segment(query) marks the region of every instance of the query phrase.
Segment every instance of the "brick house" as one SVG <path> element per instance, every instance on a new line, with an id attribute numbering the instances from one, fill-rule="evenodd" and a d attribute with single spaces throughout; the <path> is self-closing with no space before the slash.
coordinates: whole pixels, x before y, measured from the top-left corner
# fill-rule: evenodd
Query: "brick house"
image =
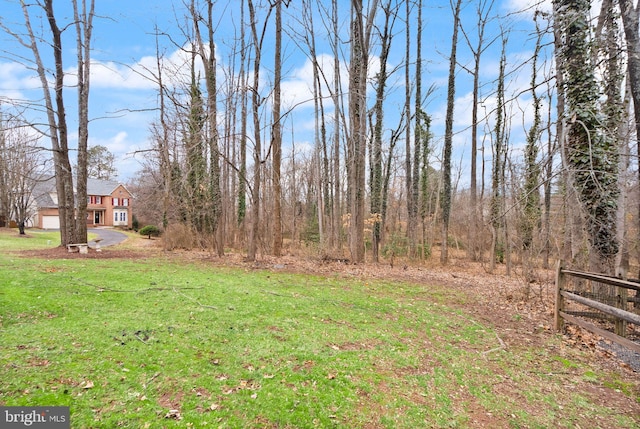
<path id="1" fill-rule="evenodd" d="M 114 181 L 89 178 L 87 182 L 87 226 L 92 227 L 104 226 L 132 228 L 132 205 L 133 199 L 131 194 L 123 184 Z M 43 229 L 59 229 L 58 201 L 55 183 L 55 178 L 52 177 L 37 184 L 33 193 L 36 214 L 33 219 L 33 226 Z"/>

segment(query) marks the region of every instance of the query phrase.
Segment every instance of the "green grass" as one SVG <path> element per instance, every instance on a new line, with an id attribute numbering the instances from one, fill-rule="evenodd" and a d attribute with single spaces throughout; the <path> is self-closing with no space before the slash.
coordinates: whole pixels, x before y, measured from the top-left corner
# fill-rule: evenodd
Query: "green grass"
<path id="1" fill-rule="evenodd" d="M 439 427 L 476 427 L 478 421 L 491 421 L 491 427 L 589 427 L 595 417 L 605 427 L 637 427 L 638 416 L 626 416 L 593 401 L 588 395 L 565 390 L 566 384 L 610 379 L 568 354 L 527 348 L 499 350 L 495 332 L 455 307 L 470 299 L 462 294 L 431 285 L 345 279 L 340 276 L 316 276 L 214 267 L 165 257 L 150 257 L 133 260 L 103 259 L 49 260 L 23 257 L 0 250 L 0 405 L 70 405 L 72 428 L 169 428 L 200 427 L 257 428 L 379 427 L 396 428 Z M 27 240 L 0 233 L 0 249 L 24 250 L 26 241 L 45 248 L 51 236 L 38 234 Z M 556 337 L 549 337 L 551 347 L 557 351 L 561 346 Z M 635 395 L 631 385 L 626 395 Z"/>
<path id="2" fill-rule="evenodd" d="M 19 250 L 42 249 L 55 247 L 60 245 L 60 232 L 46 231 L 28 230 L 24 236 L 20 236 L 17 229 L 5 230 L 0 231 L 0 252 L 7 250 Z"/>

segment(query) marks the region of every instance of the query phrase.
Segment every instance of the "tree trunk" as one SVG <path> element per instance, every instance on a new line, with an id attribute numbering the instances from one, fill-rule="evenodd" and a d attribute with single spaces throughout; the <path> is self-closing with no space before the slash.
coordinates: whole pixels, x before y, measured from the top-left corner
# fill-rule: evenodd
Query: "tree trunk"
<path id="1" fill-rule="evenodd" d="M 77 0 L 73 0 L 74 18 L 76 22 L 76 31 L 78 70 L 77 80 L 78 90 L 78 146 L 76 180 L 77 204 L 76 241 L 83 243 L 87 243 L 87 192 L 88 162 L 87 148 L 89 132 L 89 117 L 88 113 L 89 105 L 90 71 L 91 40 L 92 34 L 94 10 L 94 0 L 90 0 L 89 10 L 87 10 L 86 0 L 82 0 L 82 11 L 78 11 Z"/>
<path id="2" fill-rule="evenodd" d="M 407 124 L 405 131 L 405 177 L 407 208 L 407 221 L 406 234 L 409 254 L 414 256 L 416 243 L 416 223 L 417 203 L 414 199 L 413 186 L 413 170 L 412 166 L 413 160 L 411 146 L 411 126 L 412 118 L 411 109 L 412 77 L 410 72 L 411 52 L 411 40 L 410 29 L 411 5 L 408 0 L 405 4 L 406 31 L 405 54 L 405 105 L 404 107 Z"/>
<path id="3" fill-rule="evenodd" d="M 503 41 L 499 70 L 496 100 L 497 105 L 495 114 L 496 118 L 494 130 L 494 143 L 492 149 L 493 158 L 490 211 L 490 224 L 492 232 L 492 246 L 490 268 L 493 273 L 497 261 L 502 262 L 504 261 L 506 243 L 500 239 L 503 231 L 504 216 L 504 189 L 505 161 L 504 157 L 506 152 L 505 144 L 504 103 L 504 90 L 506 59 L 506 36 Z"/>
<path id="4" fill-rule="evenodd" d="M 618 183 L 618 149 L 612 141 L 599 119 L 598 110 L 599 89 L 594 74 L 594 66 L 591 60 L 589 38 L 589 10 L 590 2 L 586 0 L 558 0 L 555 21 L 559 28 L 562 39 L 561 50 L 561 70 L 565 76 L 565 85 L 562 89 L 566 94 L 567 106 L 572 119 L 567 134 L 567 157 L 573 180 L 573 186 L 576 190 L 582 211 L 586 217 L 586 228 L 589 240 L 590 252 L 590 269 L 613 273 L 614 258 L 618 251 L 615 216 L 619 194 Z"/>
<path id="5" fill-rule="evenodd" d="M 255 52 L 253 66 L 252 111 L 254 134 L 254 150 L 253 154 L 254 162 L 254 166 L 253 187 L 251 191 L 252 213 L 247 260 L 252 261 L 256 259 L 260 227 L 260 205 L 261 175 L 262 169 L 261 154 L 260 111 L 261 98 L 259 92 L 262 40 L 263 42 L 266 26 L 266 20 L 261 36 L 258 35 L 257 28 L 256 15 L 253 0 L 248 0 L 249 14 L 250 25 Z"/>
<path id="6" fill-rule="evenodd" d="M 551 250 L 551 201 L 552 191 L 553 169 L 553 164 L 555 148 L 561 135 L 556 135 L 556 144 L 554 145 L 552 126 L 552 107 L 550 103 L 547 107 L 547 152 L 545 164 L 544 193 L 543 239 L 543 268 L 547 269 L 551 266 L 549 261 Z M 551 96 L 552 88 L 549 84 L 547 87 L 547 96 Z M 563 126 L 559 123 L 556 128 L 561 130 Z M 559 97 L 556 104 L 561 104 Z"/>
<path id="7" fill-rule="evenodd" d="M 6 158 L 6 154 L 11 152 L 8 151 L 6 133 L 8 129 L 5 125 L 5 121 L 3 116 L 3 112 L 0 109 L 0 226 L 8 225 L 10 221 L 10 208 L 11 204 L 10 197 L 10 193 L 11 187 L 9 178 L 10 172 L 8 163 Z"/>
<path id="8" fill-rule="evenodd" d="M 169 224 L 169 216 L 170 198 L 172 181 L 170 157 L 169 144 L 169 134 L 168 129 L 165 99 L 166 99 L 162 72 L 163 67 L 157 35 L 156 36 L 156 55 L 157 79 L 159 98 L 159 117 L 161 129 L 157 138 L 158 149 L 160 161 L 160 172 L 163 180 L 162 199 L 162 227 L 166 230 Z"/>
<path id="9" fill-rule="evenodd" d="M 217 67 L 214 33 L 215 25 L 213 11 L 213 0 L 207 0 L 207 28 L 209 53 L 205 52 L 204 45 L 200 37 L 199 28 L 196 23 L 199 52 L 204 67 L 207 93 L 208 142 L 209 158 L 209 170 L 208 197 L 210 201 L 207 202 L 208 209 L 206 215 L 207 219 L 207 231 L 214 233 L 217 256 L 224 256 L 224 223 L 222 222 L 224 209 L 220 184 L 220 155 L 217 119 Z"/>
<path id="10" fill-rule="evenodd" d="M 418 209 L 421 205 L 420 191 L 422 183 L 421 176 L 421 162 L 423 158 L 422 149 L 423 138 L 428 139 L 428 136 L 423 136 L 425 115 L 423 114 L 422 103 L 422 0 L 419 0 L 417 5 L 418 11 L 416 37 L 416 46 L 415 89 L 416 87 L 414 113 L 415 117 L 414 136 L 413 170 L 411 182 L 412 190 L 413 214 L 414 218 L 411 222 L 414 229 L 412 256 L 416 257 L 421 256 L 424 249 L 424 234 L 418 234 L 418 227 L 420 215 L 422 211 Z M 418 237 L 421 237 L 421 251 L 417 250 Z"/>
<path id="11" fill-rule="evenodd" d="M 380 36 L 381 41 L 380 68 L 378 75 L 376 93 L 376 103 L 374 109 L 376 120 L 374 127 L 371 156 L 370 171 L 371 176 L 370 185 L 371 200 L 370 205 L 372 218 L 372 257 L 374 262 L 378 262 L 379 258 L 379 247 L 381 236 L 382 210 L 382 199 L 387 197 L 382 192 L 382 160 L 383 108 L 387 77 L 387 61 L 391 46 L 392 39 L 393 25 L 395 13 L 391 8 L 391 1 L 382 7 L 385 14 L 384 27 Z"/>
<path id="12" fill-rule="evenodd" d="M 453 120 L 455 96 L 455 81 L 456 59 L 458 32 L 460 18 L 461 0 L 457 0 L 454 12 L 454 21 L 449 70 L 447 104 L 445 123 L 444 152 L 442 170 L 443 168 L 443 189 L 441 201 L 442 215 L 442 239 L 440 261 L 443 266 L 448 262 L 448 236 L 452 194 L 451 189 L 452 184 L 451 175 L 451 158 L 453 134 Z"/>
<path id="13" fill-rule="evenodd" d="M 281 202 L 282 195 L 281 184 L 281 151 L 282 143 L 280 117 L 281 93 L 281 66 L 282 22 L 282 0 L 277 0 L 275 7 L 276 9 L 275 23 L 276 27 L 275 38 L 275 56 L 274 60 L 273 119 L 271 142 L 273 154 L 272 172 L 274 209 L 273 216 L 273 254 L 278 257 L 281 256 L 283 240 L 282 233 L 282 225 Z"/>
<path id="14" fill-rule="evenodd" d="M 247 260 L 251 261 L 255 261 L 257 252 L 260 212 L 260 190 L 261 180 L 260 176 L 261 172 L 261 146 L 260 123 L 259 111 L 260 99 L 258 91 L 261 52 L 256 25 L 256 16 L 252 0 L 248 0 L 249 13 L 255 53 L 254 62 L 252 97 L 252 112 L 254 131 L 254 150 L 253 154 L 254 162 L 254 170 L 253 187 L 251 191 L 252 215 L 248 249 Z"/>
<path id="15" fill-rule="evenodd" d="M 237 215 L 237 222 L 241 231 L 241 234 L 244 238 L 245 232 L 246 202 L 247 180 L 247 118 L 248 102 L 247 89 L 248 85 L 246 73 L 247 61 L 246 57 L 247 49 L 245 37 L 244 12 L 244 0 L 241 3 L 241 32 L 240 41 L 241 45 L 240 52 L 240 59 L 239 83 L 241 110 L 240 117 L 239 158 L 238 190 Z"/>
<path id="16" fill-rule="evenodd" d="M 53 153 L 54 167 L 60 224 L 61 245 L 77 243 L 75 213 L 73 176 L 69 159 L 68 138 L 68 132 L 64 99 L 64 71 L 62 57 L 62 32 L 58 26 L 53 9 L 53 0 L 46 0 L 40 5 L 44 10 L 52 37 L 50 44 L 52 48 L 55 68 L 53 75 L 54 80 L 55 106 L 51 96 L 49 78 L 37 44 L 37 37 L 32 27 L 29 12 L 29 6 L 25 1 L 21 0 L 21 4 L 24 16 L 27 31 L 28 43 L 17 36 L 19 41 L 32 52 L 43 92 L 43 97 L 47 114 L 49 132 Z"/>
<path id="17" fill-rule="evenodd" d="M 639 21 L 640 14 L 637 6 L 634 5 L 632 0 L 619 0 L 620 7 L 627 47 L 628 76 L 631 93 L 633 100 L 635 125 L 636 127 L 636 141 L 640 143 L 640 19 Z M 640 160 L 640 144 L 637 144 L 637 155 Z M 640 224 L 640 204 L 638 204 L 638 224 Z M 640 181 L 640 169 L 639 167 L 637 180 Z M 638 228 L 638 239 L 640 239 L 640 228 Z M 640 186 L 638 192 L 640 196 Z M 638 251 L 640 255 L 640 247 Z"/>
<path id="18" fill-rule="evenodd" d="M 359 263 L 364 262 L 364 239 L 365 193 L 366 127 L 366 83 L 368 55 L 366 51 L 363 18 L 362 0 L 351 0 L 351 7 L 352 20 L 351 25 L 351 52 L 349 76 L 349 107 L 350 129 L 348 144 L 349 149 L 348 166 L 348 182 L 350 210 L 350 239 L 349 244 L 352 263 Z"/>
<path id="19" fill-rule="evenodd" d="M 540 167 L 538 163 L 539 142 L 541 118 L 541 102 L 536 90 L 537 70 L 538 59 L 541 46 L 542 33 L 540 32 L 536 20 L 537 38 L 532 62 L 531 79 L 531 92 L 534 112 L 533 123 L 527 134 L 527 140 L 525 150 L 525 173 L 523 194 L 520 199 L 522 206 L 521 218 L 519 228 L 522 244 L 523 257 L 522 261 L 523 269 L 527 282 L 532 279 L 533 251 L 535 232 L 541 222 L 540 199 Z"/>
<path id="20" fill-rule="evenodd" d="M 339 46 L 340 46 L 339 27 L 338 0 L 332 0 L 332 25 L 333 30 L 332 49 L 334 57 L 334 76 L 332 97 L 334 105 L 333 159 L 333 218 L 333 229 L 334 245 L 340 250 L 342 246 L 342 201 L 340 157 L 341 119 L 342 116 L 340 88 L 341 88 L 340 73 Z"/>
<path id="21" fill-rule="evenodd" d="M 477 30 L 477 45 L 473 48 L 469 39 L 463 29 L 463 33 L 472 52 L 474 60 L 474 67 L 472 72 L 473 82 L 472 120 L 471 127 L 471 149 L 470 172 L 470 203 L 468 228 L 468 238 L 467 255 L 473 261 L 479 260 L 481 252 L 478 236 L 479 221 L 481 217 L 478 204 L 477 175 L 478 129 L 478 115 L 480 84 L 480 68 L 482 55 L 484 51 L 488 46 L 484 46 L 485 40 L 484 36 L 486 26 L 489 19 L 489 14 L 494 6 L 494 0 L 478 2 L 476 13 L 478 17 Z"/>

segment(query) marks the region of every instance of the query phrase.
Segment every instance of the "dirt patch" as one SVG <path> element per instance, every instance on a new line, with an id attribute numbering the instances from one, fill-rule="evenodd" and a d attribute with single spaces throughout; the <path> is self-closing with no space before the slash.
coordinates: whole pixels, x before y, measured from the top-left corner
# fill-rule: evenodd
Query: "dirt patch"
<path id="1" fill-rule="evenodd" d="M 158 399 L 159 405 L 166 409 L 173 410 L 180 410 L 184 396 L 184 393 L 178 390 L 176 391 L 168 391 L 163 393 Z"/>

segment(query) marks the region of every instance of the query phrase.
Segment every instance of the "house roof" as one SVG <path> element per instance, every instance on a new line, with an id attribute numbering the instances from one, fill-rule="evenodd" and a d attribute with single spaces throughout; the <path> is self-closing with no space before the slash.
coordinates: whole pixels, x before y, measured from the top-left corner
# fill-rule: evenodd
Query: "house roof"
<path id="1" fill-rule="evenodd" d="M 87 178 L 87 195 L 106 196 L 110 195 L 121 184 L 114 181 L 97 179 L 91 178 Z"/>
<path id="2" fill-rule="evenodd" d="M 52 199 L 51 193 L 56 193 L 55 178 L 52 176 L 42 180 L 37 181 L 32 192 L 32 196 L 36 203 L 37 207 L 42 208 L 55 208 L 59 205 Z"/>
<path id="3" fill-rule="evenodd" d="M 57 202 L 52 198 L 52 194 L 56 195 L 56 184 L 54 175 L 36 183 L 32 195 L 35 200 L 38 207 L 43 208 L 57 208 L 58 206 Z M 119 182 L 108 180 L 104 180 L 92 178 L 87 178 L 87 195 L 102 196 L 108 196 L 120 186 L 124 186 Z"/>

